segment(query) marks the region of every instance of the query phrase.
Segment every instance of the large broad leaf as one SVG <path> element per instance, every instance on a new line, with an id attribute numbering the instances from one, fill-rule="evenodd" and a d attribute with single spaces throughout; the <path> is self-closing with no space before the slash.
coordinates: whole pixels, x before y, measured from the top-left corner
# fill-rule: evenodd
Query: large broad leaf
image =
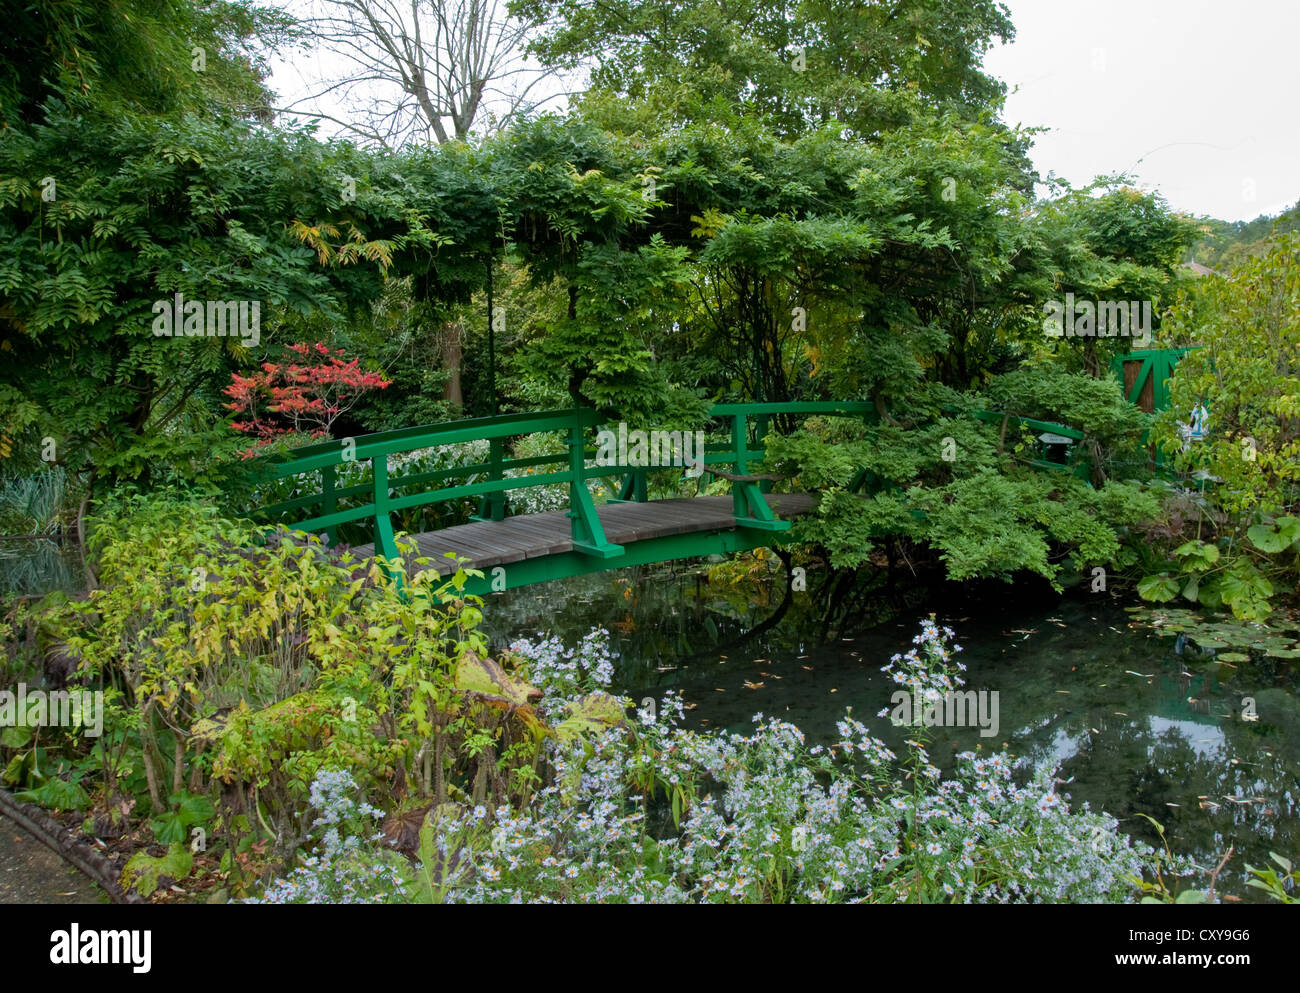
<path id="1" fill-rule="evenodd" d="M 173 808 L 150 822 L 158 842 L 168 845 L 183 842 L 189 839 L 191 826 L 204 823 L 213 817 L 215 810 L 210 801 L 205 797 L 183 791 L 170 797 Z"/>
<path id="2" fill-rule="evenodd" d="M 44 781 L 44 777 L 40 775 L 38 770 L 36 749 L 30 749 L 14 756 L 0 775 L 0 781 L 7 785 L 14 786 L 19 786 L 27 783 Z"/>
<path id="3" fill-rule="evenodd" d="M 542 698 L 542 691 L 524 680 L 508 673 L 496 661 L 467 652 L 460 658 L 455 671 L 454 686 L 461 694 L 493 707 L 513 713 L 539 738 L 547 733 L 547 728 L 531 705 Z"/>
<path id="4" fill-rule="evenodd" d="M 160 858 L 153 857 L 142 851 L 133 855 L 124 868 L 120 880 L 122 887 L 129 889 L 134 889 L 143 896 L 148 896 L 158 888 L 161 877 L 166 876 L 179 881 L 187 877 L 193 869 L 194 855 L 181 844 L 171 844 L 166 855 Z"/>
<path id="5" fill-rule="evenodd" d="M 525 706 L 534 703 L 542 698 L 542 691 L 524 680 L 508 673 L 494 660 L 467 653 L 457 663 L 454 683 L 456 690 L 472 693 L 482 697 L 499 699 L 512 706 Z"/>
<path id="6" fill-rule="evenodd" d="M 27 726 L 6 726 L 0 729 L 0 746 L 16 749 L 24 748 L 35 736 L 35 728 Z"/>
<path id="7" fill-rule="evenodd" d="M 569 715 L 554 728 L 556 737 L 563 743 L 591 736 L 623 722 L 627 713 L 622 701 L 606 693 L 597 691 L 567 705 L 566 710 Z"/>
<path id="8" fill-rule="evenodd" d="M 1180 593 L 1180 584 L 1169 575 L 1148 575 L 1138 582 L 1138 593 L 1144 600 L 1160 602 L 1166 602 L 1175 598 Z"/>
<path id="9" fill-rule="evenodd" d="M 1199 568 L 1205 568 L 1217 562 L 1220 557 L 1220 552 L 1217 546 L 1199 541 L 1188 541 L 1177 549 L 1174 554 L 1182 558 L 1196 558 L 1200 560 Z"/>
<path id="10" fill-rule="evenodd" d="M 1280 531 L 1269 525 L 1258 524 L 1252 526 L 1247 530 L 1247 534 L 1252 543 L 1263 552 L 1270 554 L 1275 554 L 1281 551 L 1290 544 Z"/>
<path id="11" fill-rule="evenodd" d="M 90 804 L 90 798 L 86 792 L 78 783 L 66 781 L 56 776 L 45 780 L 40 786 L 13 794 L 17 800 L 34 803 L 46 808 L 58 810 L 85 810 Z"/>
<path id="12" fill-rule="evenodd" d="M 1275 523 L 1279 533 L 1287 546 L 1300 541 L 1300 518 L 1292 517 L 1279 517 Z"/>

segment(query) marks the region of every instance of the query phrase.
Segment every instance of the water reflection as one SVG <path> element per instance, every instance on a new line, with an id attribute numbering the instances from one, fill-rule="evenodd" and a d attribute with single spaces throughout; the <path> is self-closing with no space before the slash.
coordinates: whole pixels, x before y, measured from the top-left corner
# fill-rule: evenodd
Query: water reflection
<path id="1" fill-rule="evenodd" d="M 878 669 L 895 653 L 907 649 L 922 617 L 932 611 L 956 632 L 968 668 L 966 689 L 996 691 L 1000 699 L 998 736 L 982 736 L 979 727 L 933 728 L 932 756 L 941 767 L 958 751 L 1002 749 L 1034 762 L 1059 762 L 1071 802 L 1107 810 L 1120 819 L 1123 829 L 1155 846 L 1160 841 L 1141 813 L 1164 823 L 1171 848 L 1211 868 L 1231 845 L 1235 853 L 1220 879 L 1220 890 L 1247 900 L 1267 899 L 1245 884 L 1245 865 L 1264 866 L 1270 849 L 1293 859 L 1300 855 L 1297 798 L 1300 788 L 1300 685 L 1294 664 L 1266 658 L 1233 666 L 1206 655 L 1179 653 L 1175 640 L 1131 627 L 1119 600 L 1083 593 L 1058 599 L 1050 590 L 994 587 L 973 591 L 946 587 L 930 591 L 928 604 L 832 642 L 819 635 L 809 604 L 796 604 L 779 627 L 740 649 L 713 650 L 770 615 L 780 595 L 713 590 L 688 566 L 621 571 L 513 592 L 490 599 L 487 615 L 497 641 L 545 630 L 572 642 L 596 624 L 610 629 L 620 659 L 619 689 L 636 698 L 673 686 L 683 691 L 693 727 L 747 730 L 755 713 L 779 715 L 799 725 L 812 741 L 830 741 L 846 707 L 890 745 L 899 745 L 904 734 L 878 715 L 896 688 Z"/>

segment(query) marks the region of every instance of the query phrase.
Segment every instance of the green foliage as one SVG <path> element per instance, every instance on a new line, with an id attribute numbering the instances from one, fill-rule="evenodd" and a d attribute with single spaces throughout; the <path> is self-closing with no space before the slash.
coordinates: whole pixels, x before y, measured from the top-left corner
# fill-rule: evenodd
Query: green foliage
<path id="1" fill-rule="evenodd" d="M 1256 878 L 1247 880 L 1247 885 L 1263 890 L 1276 900 L 1284 904 L 1295 904 L 1300 901 L 1295 894 L 1295 886 L 1300 877 L 1290 861 L 1271 851 L 1268 856 L 1282 869 L 1282 874 L 1270 867 L 1261 869 L 1247 866 L 1247 872 Z"/>
<path id="2" fill-rule="evenodd" d="M 1186 636 L 1201 650 L 1217 651 L 1231 646 L 1237 655 L 1254 651 L 1271 658 L 1290 659 L 1300 658 L 1300 625 L 1280 612 L 1276 612 L 1267 622 L 1238 620 L 1201 609 L 1130 607 L 1136 622 L 1146 625 L 1163 637 Z M 1178 592 L 1175 583 L 1172 591 Z"/>
<path id="3" fill-rule="evenodd" d="M 1300 494 L 1300 325 L 1291 317 L 1300 303 L 1300 233 L 1276 237 L 1265 253 L 1248 259 L 1226 277 L 1205 277 L 1180 299 L 1167 322 L 1171 335 L 1188 335 L 1201 345 L 1181 358 L 1171 384 L 1172 409 L 1157 419 L 1154 437 L 1171 455 L 1178 469 L 1207 471 L 1218 480 L 1213 493 L 1216 504 L 1235 519 L 1242 514 L 1279 511 L 1292 505 Z M 1181 453 L 1177 425 L 1199 401 L 1210 411 L 1209 437 Z"/>
<path id="4" fill-rule="evenodd" d="M 191 0 L 119 0 L 110 4 L 89 0 L 68 0 L 64 2 L 7 4 L 4 11 L 7 29 L 0 41 L 0 125 L 13 126 L 38 119 L 46 100 L 61 98 L 93 112 L 140 112 L 161 114 L 223 106 L 247 113 L 266 113 L 271 99 L 260 84 L 268 68 L 263 56 L 292 37 L 291 19 L 280 10 L 239 0 L 198 3 Z M 195 66 L 196 48 L 203 53 L 201 66 Z M 256 40 L 261 50 L 254 55 L 248 48 Z"/>
<path id="5" fill-rule="evenodd" d="M 1157 832 L 1163 848 L 1163 858 L 1154 859 L 1150 878 L 1131 877 L 1131 881 L 1143 895 L 1139 902 L 1143 904 L 1203 904 L 1212 902 L 1213 887 L 1207 890 L 1177 885 L 1176 875 L 1166 878 L 1167 874 L 1177 863 L 1169 848 L 1164 825 L 1145 813 L 1138 812 L 1138 816 L 1149 822 Z"/>
<path id="6" fill-rule="evenodd" d="M 1158 508 L 1155 498 L 1135 484 L 1111 481 L 1098 490 L 1065 473 L 1030 471 L 1015 464 L 1017 437 L 1002 438 L 999 426 L 964 418 L 941 418 L 920 425 L 870 427 L 861 440 L 847 442 L 810 428 L 788 436 L 769 436 L 765 463 L 794 478 L 795 487 L 822 494 L 817 513 L 797 523 L 797 536 L 826 548 L 836 568 L 855 568 L 868 563 L 879 545 L 894 542 L 928 546 L 942 562 L 951 580 L 995 576 L 1010 581 L 1020 571 L 1031 571 L 1055 582 L 1062 570 L 1061 552 L 1067 552 L 1074 567 L 1118 563 L 1121 537 L 1128 525 L 1154 516 Z M 1082 377 L 1063 377 L 1076 385 L 1075 395 L 1097 396 L 1099 407 L 1130 432 L 1133 424 L 1113 412 L 1118 402 L 1114 389 Z M 1076 411 L 1066 389 L 1050 410 Z M 852 492 L 853 483 L 865 477 L 866 493 Z"/>
<path id="7" fill-rule="evenodd" d="M 191 827 L 206 824 L 213 816 L 215 812 L 213 805 L 207 798 L 183 791 L 168 798 L 172 808 L 159 817 L 153 819 L 150 824 L 156 839 L 164 845 L 187 843 L 191 840 Z"/>
<path id="8" fill-rule="evenodd" d="M 986 390 L 992 408 L 1019 416 L 1059 423 L 1078 428 L 1085 433 L 1085 445 L 1089 439 L 1104 447 L 1111 458 L 1130 454 L 1137 448 L 1148 419 L 1141 410 L 1126 401 L 1116 379 L 1098 378 L 1047 367 L 1018 370 L 992 378 Z"/>
<path id="9" fill-rule="evenodd" d="M 887 7 L 814 2 L 759 3 L 749 0 L 724 6 L 693 0 L 677 5 L 667 20 L 661 4 L 639 0 L 593 5 L 574 0 L 519 0 L 512 6 L 522 14 L 548 26 L 534 47 L 543 62 L 556 65 L 590 64 L 593 89 L 586 104 L 618 101 L 646 133 L 675 122 L 744 116 L 767 121 L 782 136 L 831 123 L 864 136 L 902 120 L 922 102 L 961 109 L 970 115 L 1000 98 L 1004 87 L 981 70 L 980 58 L 996 37 L 1009 41 L 1014 32 L 1004 8 L 997 4 L 971 0 L 956 3 L 927 0 L 908 4 L 906 14 Z M 793 64 L 806 46 L 801 64 Z"/>
<path id="10" fill-rule="evenodd" d="M 178 882 L 188 877 L 193 869 L 194 857 L 187 847 L 179 843 L 172 843 L 163 857 L 153 857 L 142 851 L 134 854 L 128 861 L 121 875 L 121 883 L 125 889 L 133 889 L 142 896 L 149 896 L 160 886 L 163 876 Z"/>
<path id="11" fill-rule="evenodd" d="M 93 465 L 98 476 L 161 481 L 171 472 L 185 479 L 214 479 L 220 474 L 212 456 L 234 451 L 236 439 L 218 416 L 221 389 L 254 343 L 243 337 L 157 337 L 152 332 L 155 301 L 172 301 L 178 291 L 188 300 L 237 300 L 258 302 L 270 336 L 276 308 L 332 311 L 349 292 L 369 293 L 354 277 L 333 285 L 312 252 L 289 233 L 286 221 L 338 207 L 337 173 L 358 167 L 302 133 L 271 134 L 231 120 L 98 120 L 57 109 L 44 124 L 10 135 L 0 147 L 0 173 L 12 177 L 0 184 L 0 298 L 0 351 L 25 372 L 20 395 L 37 410 L 26 432 L 56 439 L 60 463 L 75 468 Z M 45 202 L 38 182 L 53 162 L 59 162 L 56 200 Z M 128 381 L 132 389 L 107 388 Z"/>
<path id="12" fill-rule="evenodd" d="M 1210 218 L 1201 219 L 1201 240 L 1188 251 L 1188 260 L 1225 273 L 1247 256 L 1267 251 L 1271 237 L 1300 229 L 1300 202 L 1276 215 L 1261 215 L 1249 221 L 1226 222 Z"/>
<path id="13" fill-rule="evenodd" d="M 250 829 L 274 846 L 275 857 L 288 860 L 307 836 L 308 787 L 322 770 L 348 768 L 367 795 L 399 797 L 525 799 L 537 785 L 542 742 L 547 738 L 581 739 L 622 718 L 622 705 L 605 696 L 584 699 L 554 727 L 533 706 L 540 693 L 527 684 L 508 657 L 499 662 L 488 656 L 478 603 L 460 598 L 464 572 L 444 582 L 432 569 L 399 570 L 400 584 L 376 561 L 364 565 L 325 550 L 317 540 L 279 530 L 264 532 L 221 518 L 209 503 L 139 496 L 123 498 L 94 521 L 91 546 L 101 586 L 80 600 L 52 596 L 36 615 L 42 632 L 75 662 L 82 676 L 108 686 L 101 763 L 91 762 L 100 799 L 135 790 L 146 800 L 157 840 L 178 845 L 200 824 L 222 834 L 231 850 Z M 87 807 L 92 797 L 72 780 L 49 774 L 43 751 L 10 735 L 0 745 L 17 753 L 8 762 L 6 781 L 41 792 L 32 799 L 55 806 Z"/>
<path id="14" fill-rule="evenodd" d="M 57 810 L 83 810 L 90 804 L 90 797 L 82 786 L 74 780 L 65 780 L 56 775 L 45 779 L 40 786 L 18 792 L 13 796 L 20 801 L 34 803 L 47 808 Z"/>
<path id="15" fill-rule="evenodd" d="M 1156 418 L 1152 434 L 1174 468 L 1207 480 L 1201 507 L 1188 513 L 1171 509 L 1165 516 L 1185 523 L 1165 527 L 1138 591 L 1146 598 L 1165 603 L 1179 596 L 1211 608 L 1228 607 L 1239 620 L 1263 621 L 1271 614 L 1277 593 L 1292 590 L 1300 567 L 1300 520 L 1295 515 L 1300 487 L 1300 370 L 1296 357 L 1300 342 L 1296 322 L 1285 316 L 1300 303 L 1300 234 L 1279 235 L 1262 254 L 1247 259 L 1227 277 L 1207 276 L 1181 297 L 1167 323 L 1171 336 L 1192 337 L 1202 345 L 1183 356 L 1171 381 L 1171 409 Z M 1209 430 L 1205 439 L 1180 448 L 1179 424 L 1199 402 L 1209 410 Z M 1191 543 L 1184 533 L 1193 520 L 1197 527 Z M 1171 505 L 1180 498 L 1172 493 L 1165 500 Z"/>

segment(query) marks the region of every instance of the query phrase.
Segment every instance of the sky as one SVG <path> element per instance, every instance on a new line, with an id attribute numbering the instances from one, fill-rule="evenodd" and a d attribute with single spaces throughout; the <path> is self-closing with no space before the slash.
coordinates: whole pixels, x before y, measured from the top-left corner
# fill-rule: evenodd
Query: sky
<path id="1" fill-rule="evenodd" d="M 1005 0 L 1017 32 L 1013 43 L 992 49 L 983 62 L 987 71 L 1007 83 L 1010 90 L 1003 118 L 1010 124 L 1049 128 L 1036 137 L 1031 157 L 1043 176 L 1051 172 L 1079 186 L 1101 173 L 1131 172 L 1142 187 L 1159 191 L 1175 210 L 1233 221 L 1276 213 L 1300 200 L 1300 50 L 1300 2 L 1289 0 Z"/>
<path id="2" fill-rule="evenodd" d="M 1007 83 L 1010 90 L 1003 117 L 1009 124 L 1048 129 L 1036 136 L 1031 156 L 1043 177 L 1051 173 L 1079 187 L 1100 174 L 1128 172 L 1142 188 L 1158 190 L 1175 210 L 1233 221 L 1277 213 L 1300 200 L 1300 51 L 1300 0 L 1006 0 L 1017 34 L 1011 45 L 998 44 L 985 56 L 985 70 Z M 277 65 L 271 81 L 285 103 L 310 91 L 309 78 L 322 70 L 321 55 L 299 56 Z M 306 0 L 277 0 L 282 7 L 302 7 Z"/>

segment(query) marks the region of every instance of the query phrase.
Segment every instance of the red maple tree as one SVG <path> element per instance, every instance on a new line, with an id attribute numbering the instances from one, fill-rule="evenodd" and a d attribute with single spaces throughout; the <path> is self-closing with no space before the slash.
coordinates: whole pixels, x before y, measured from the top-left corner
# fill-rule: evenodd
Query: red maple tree
<path id="1" fill-rule="evenodd" d="M 366 393 L 392 384 L 377 373 L 361 370 L 358 359 L 344 360 L 344 349 L 331 350 L 323 342 L 290 344 L 287 349 L 305 361 L 267 362 L 250 375 L 232 374 L 232 383 L 222 391 L 233 399 L 224 406 L 242 418 L 231 422 L 231 428 L 258 438 L 257 445 L 243 453 L 246 458 L 279 436 L 291 433 L 304 433 L 316 438 L 328 435 L 333 423 Z"/>

